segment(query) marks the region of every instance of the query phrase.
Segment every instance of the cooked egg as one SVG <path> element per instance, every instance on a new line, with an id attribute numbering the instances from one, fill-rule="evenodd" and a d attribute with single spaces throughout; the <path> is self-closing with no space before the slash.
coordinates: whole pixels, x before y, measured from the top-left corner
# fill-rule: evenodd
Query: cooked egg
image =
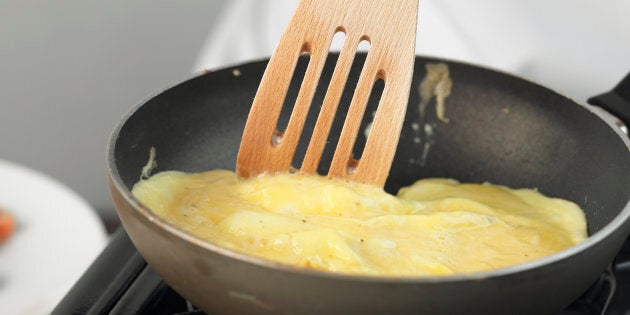
<path id="1" fill-rule="evenodd" d="M 489 184 L 465 184 L 449 179 L 424 179 L 400 190 L 397 196 L 390 195 L 379 187 L 315 175 L 295 174 L 264 175 L 246 180 L 239 179 L 231 171 L 215 170 L 194 175 L 172 171 L 159 173 L 136 184 L 132 192 L 141 202 L 171 223 L 190 233 L 220 246 L 251 255 L 296 266 L 343 273 L 394 276 L 444 275 L 482 271 L 514 265 L 549 255 L 579 243 L 587 237 L 585 216 L 577 205 L 569 201 L 547 197 L 533 190 L 515 189 Z"/>

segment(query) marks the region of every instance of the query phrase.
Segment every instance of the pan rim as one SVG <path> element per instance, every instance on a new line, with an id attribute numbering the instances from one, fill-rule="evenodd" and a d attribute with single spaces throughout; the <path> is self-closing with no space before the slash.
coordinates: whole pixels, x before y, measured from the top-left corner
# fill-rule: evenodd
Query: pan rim
<path id="1" fill-rule="evenodd" d="M 253 256 L 215 244 L 185 231 L 156 214 L 133 196 L 122 180 L 117 168 L 114 151 L 120 132 L 125 124 L 140 108 L 151 100 L 165 92 L 183 83 L 217 71 L 230 71 L 256 63 L 267 62 L 267 57 L 256 60 L 212 70 L 207 69 L 194 74 L 185 80 L 179 81 L 149 96 L 131 108 L 119 121 L 111 132 L 106 149 L 106 170 L 115 188 L 136 213 L 140 214 L 142 218 L 155 228 L 163 230 L 176 237 L 205 250 L 263 268 L 268 268 L 279 271 L 333 280 L 378 283 L 401 283 L 410 284 L 433 283 L 453 283 L 473 280 L 477 281 L 503 277 L 530 271 L 568 259 L 603 241 L 613 234 L 621 230 L 630 219 L 630 199 L 616 216 L 601 229 L 580 243 L 550 255 L 527 262 L 491 270 L 440 276 L 385 276 L 343 273 L 338 273 L 302 268 Z M 579 103 L 553 90 L 524 78 L 499 70 L 473 64 L 430 56 L 422 56 L 417 55 L 416 59 L 420 58 L 481 69 L 525 81 L 538 87 L 549 91 L 566 99 L 575 105 L 583 108 L 596 116 L 612 129 L 630 151 L 630 138 L 623 133 L 610 118 L 593 109 L 591 105 Z M 623 231 L 626 235 L 630 231 Z"/>

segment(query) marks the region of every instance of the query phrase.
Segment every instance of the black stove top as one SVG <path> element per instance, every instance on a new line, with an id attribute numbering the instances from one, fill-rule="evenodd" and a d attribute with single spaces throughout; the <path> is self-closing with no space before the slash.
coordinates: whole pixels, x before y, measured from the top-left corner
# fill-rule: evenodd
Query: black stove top
<path id="1" fill-rule="evenodd" d="M 167 285 L 146 263 L 136 250 L 124 230 L 121 228 L 114 234 L 111 242 L 54 310 L 52 314 L 149 314 L 153 315 L 180 314 L 207 314 L 194 307 Z M 598 314 L 613 315 L 630 314 L 630 238 L 613 263 L 585 293 L 559 314 L 564 315 L 584 315 Z"/>

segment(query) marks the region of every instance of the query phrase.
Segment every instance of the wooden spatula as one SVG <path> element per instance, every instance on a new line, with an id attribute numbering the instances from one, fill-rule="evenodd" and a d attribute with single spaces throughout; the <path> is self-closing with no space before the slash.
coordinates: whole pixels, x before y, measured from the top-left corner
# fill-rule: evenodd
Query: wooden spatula
<path id="1" fill-rule="evenodd" d="M 290 169 L 297 144 L 334 35 L 338 31 L 345 32 L 345 40 L 319 114 L 310 142 L 299 171 L 305 173 L 316 173 L 336 110 L 359 43 L 364 40 L 370 41 L 370 48 L 353 96 L 328 173 L 328 177 L 337 177 L 382 186 L 387 178 L 396 149 L 406 110 L 413 71 L 418 0 L 303 0 L 299 5 L 267 66 L 248 117 L 237 158 L 236 171 L 240 177 L 245 178 L 264 173 L 286 172 Z M 279 115 L 299 56 L 304 53 L 310 54 L 310 60 L 286 129 L 282 132 L 276 128 Z M 379 79 L 384 79 L 384 89 L 361 157 L 352 157 L 352 151 L 374 82 Z"/>

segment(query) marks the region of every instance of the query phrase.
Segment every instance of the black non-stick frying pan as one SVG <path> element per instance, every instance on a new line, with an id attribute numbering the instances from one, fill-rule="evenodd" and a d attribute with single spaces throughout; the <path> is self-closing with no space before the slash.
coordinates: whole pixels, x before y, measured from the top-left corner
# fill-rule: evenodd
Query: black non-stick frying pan
<path id="1" fill-rule="evenodd" d="M 129 190 L 139 179 L 152 147 L 156 150 L 157 171 L 172 170 L 195 172 L 221 168 L 233 170 L 244 124 L 266 62 L 261 61 L 203 74 L 166 90 L 133 109 L 114 131 L 108 149 L 108 172 L 113 198 L 124 226 L 140 253 L 167 283 L 197 306 L 213 314 L 405 314 L 478 314 L 545 314 L 561 310 L 590 286 L 611 261 L 630 232 L 630 142 L 608 118 L 603 118 L 591 110 L 545 88 L 509 75 L 461 63 L 417 57 L 407 115 L 396 156 L 385 189 L 392 192 L 421 178 L 446 177 L 466 182 L 489 182 L 516 187 L 536 188 L 547 195 L 573 200 L 585 210 L 590 238 L 578 245 L 545 258 L 498 270 L 446 277 L 384 278 L 344 275 L 301 269 L 240 254 L 194 237 L 159 218 L 132 196 Z M 445 100 L 447 123 L 437 119 L 432 99 L 422 118 L 419 112 L 419 84 L 426 74 L 426 63 L 447 63 L 453 83 L 451 95 Z M 330 55 L 308 119 L 305 134 L 311 128 L 337 56 Z M 351 86 L 342 98 L 335 126 L 340 126 L 353 90 Z M 334 128 L 320 169 L 325 170 L 336 141 Z M 618 105 L 613 109 L 622 117 L 629 117 L 630 106 Z M 359 54 L 351 75 L 357 77 L 364 56 Z M 628 101 L 618 93 L 615 102 L 621 104 Z M 300 88 L 292 84 L 288 99 Z"/>

